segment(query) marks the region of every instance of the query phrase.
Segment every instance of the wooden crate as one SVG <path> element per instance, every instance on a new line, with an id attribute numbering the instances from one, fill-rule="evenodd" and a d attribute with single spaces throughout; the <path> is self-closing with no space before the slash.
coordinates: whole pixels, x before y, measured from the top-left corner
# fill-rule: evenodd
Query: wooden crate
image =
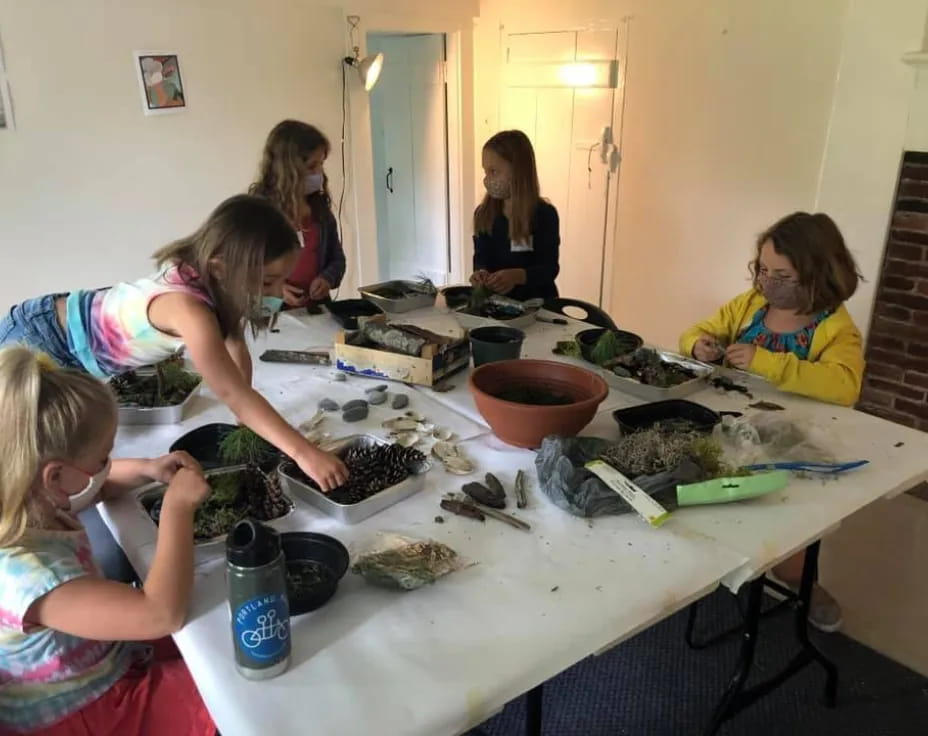
<path id="1" fill-rule="evenodd" d="M 335 347 L 336 367 L 344 372 L 431 387 L 470 364 L 470 343 L 467 337 L 450 340 L 445 345 L 426 344 L 420 357 L 411 356 L 368 347 L 363 347 L 347 344 L 345 331 L 336 334 Z"/>

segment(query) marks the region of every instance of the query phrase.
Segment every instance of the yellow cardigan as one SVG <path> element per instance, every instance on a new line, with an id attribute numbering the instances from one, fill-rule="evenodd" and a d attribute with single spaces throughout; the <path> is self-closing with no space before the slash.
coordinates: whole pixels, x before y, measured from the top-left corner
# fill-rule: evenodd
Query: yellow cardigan
<path id="1" fill-rule="evenodd" d="M 747 370 L 765 378 L 779 389 L 832 403 L 849 406 L 855 404 L 860 393 L 864 368 L 863 348 L 861 335 L 845 307 L 841 305 L 835 312 L 820 323 L 815 330 L 807 360 L 802 360 L 792 353 L 777 353 L 758 347 Z M 768 302 L 756 289 L 751 289 L 721 307 L 713 317 L 690 328 L 680 337 L 680 349 L 683 354 L 691 355 L 696 342 L 702 334 L 708 334 L 726 345 L 736 342 L 739 333 L 749 325 L 755 313 Z"/>

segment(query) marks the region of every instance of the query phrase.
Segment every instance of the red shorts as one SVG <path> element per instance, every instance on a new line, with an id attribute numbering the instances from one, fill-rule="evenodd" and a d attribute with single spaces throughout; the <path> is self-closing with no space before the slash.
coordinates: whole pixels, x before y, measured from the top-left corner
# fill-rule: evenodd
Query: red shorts
<path id="1" fill-rule="evenodd" d="M 34 736 L 177 736 L 215 736 L 216 728 L 201 698 L 190 674 L 172 640 L 168 637 L 151 643 L 153 647 L 153 660 L 145 666 L 132 668 L 101 697 L 53 726 L 34 732 Z"/>

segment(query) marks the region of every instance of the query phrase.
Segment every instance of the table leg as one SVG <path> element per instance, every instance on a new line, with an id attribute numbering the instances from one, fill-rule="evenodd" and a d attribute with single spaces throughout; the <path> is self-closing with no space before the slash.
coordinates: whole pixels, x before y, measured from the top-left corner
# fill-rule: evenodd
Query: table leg
<path id="1" fill-rule="evenodd" d="M 526 693 L 526 709 L 525 732 L 525 736 L 541 736 L 542 732 L 543 712 L 543 685 L 539 685 Z"/>

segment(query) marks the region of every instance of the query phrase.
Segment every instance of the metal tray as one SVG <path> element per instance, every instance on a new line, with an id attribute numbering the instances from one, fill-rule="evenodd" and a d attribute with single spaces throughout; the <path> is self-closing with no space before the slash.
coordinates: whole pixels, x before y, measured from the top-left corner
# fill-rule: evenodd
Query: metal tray
<path id="1" fill-rule="evenodd" d="M 517 328 L 524 328 L 530 326 L 536 322 L 539 309 L 529 309 L 521 316 L 506 320 L 486 317 L 470 314 L 465 311 L 466 307 L 451 311 L 460 325 L 466 329 L 472 329 L 485 326 L 503 326 Z"/>
<path id="2" fill-rule="evenodd" d="M 697 377 L 672 387 L 664 388 L 644 384 L 634 379 L 620 377 L 605 369 L 600 369 L 600 373 L 610 386 L 623 393 L 650 401 L 655 401 L 684 398 L 706 387 L 705 378 L 715 372 L 715 367 L 695 360 L 679 354 L 658 349 L 656 351 L 662 360 L 684 366 L 696 372 Z"/>
<path id="3" fill-rule="evenodd" d="M 139 509 L 149 523 L 157 530 L 157 525 L 151 518 L 146 507 L 159 498 L 163 497 L 167 489 L 167 484 L 156 482 L 144 486 L 134 491 L 135 500 Z M 196 553 L 205 553 L 224 550 L 226 536 L 221 536 L 205 540 L 195 541 L 194 548 Z M 247 468 L 247 465 L 236 465 L 205 471 L 204 474 L 206 478 L 235 472 L 239 472 Z M 284 488 L 284 494 L 290 503 L 290 510 L 278 518 L 263 523 L 273 527 L 294 513 L 295 509 L 292 498 Z"/>
<path id="4" fill-rule="evenodd" d="M 202 379 L 181 404 L 159 407 L 142 407 L 119 405 L 118 410 L 118 425 L 143 425 L 176 424 L 181 422 L 186 409 L 198 392 L 202 384 Z"/>
<path id="5" fill-rule="evenodd" d="M 434 306 L 437 296 L 437 292 L 430 294 L 423 293 L 397 299 L 386 298 L 375 293 L 378 289 L 389 287 L 401 288 L 415 286 L 415 282 L 399 280 L 393 280 L 358 288 L 359 292 L 364 298 L 377 306 L 385 312 L 394 313 L 401 313 Z"/>
<path id="6" fill-rule="evenodd" d="M 308 503 L 324 513 L 345 524 L 355 524 L 401 501 L 423 489 L 425 484 L 425 474 L 431 467 L 431 463 L 427 461 L 408 478 L 400 483 L 385 489 L 359 503 L 347 505 L 334 502 L 317 489 L 287 474 L 288 460 L 279 467 L 279 473 L 285 492 Z M 353 435 L 322 444 L 321 449 L 342 456 L 350 448 L 356 446 L 389 445 L 388 441 L 372 435 Z"/>

